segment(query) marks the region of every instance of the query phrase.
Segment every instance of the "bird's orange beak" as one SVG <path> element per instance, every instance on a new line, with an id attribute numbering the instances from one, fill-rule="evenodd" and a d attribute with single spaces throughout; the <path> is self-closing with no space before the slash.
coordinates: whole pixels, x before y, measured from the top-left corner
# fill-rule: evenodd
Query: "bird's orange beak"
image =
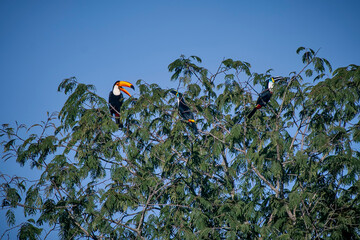
<path id="1" fill-rule="evenodd" d="M 119 81 L 117 84 L 118 88 L 119 86 L 120 91 L 124 92 L 126 94 L 131 97 L 131 94 L 125 89 L 122 87 L 129 87 L 133 89 L 134 90 L 135 90 L 134 86 L 130 83 L 125 81 Z"/>

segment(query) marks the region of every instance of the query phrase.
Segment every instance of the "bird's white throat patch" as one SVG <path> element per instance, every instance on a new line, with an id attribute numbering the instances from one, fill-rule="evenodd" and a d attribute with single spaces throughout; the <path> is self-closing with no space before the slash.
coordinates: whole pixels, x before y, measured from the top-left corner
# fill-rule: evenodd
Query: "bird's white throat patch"
<path id="1" fill-rule="evenodd" d="M 274 84 L 272 80 L 269 80 L 268 87 L 268 88 L 271 92 L 273 89 Z"/>
<path id="2" fill-rule="evenodd" d="M 116 97 L 117 96 L 121 94 L 121 92 L 118 86 L 115 85 L 113 89 L 113 93 Z"/>

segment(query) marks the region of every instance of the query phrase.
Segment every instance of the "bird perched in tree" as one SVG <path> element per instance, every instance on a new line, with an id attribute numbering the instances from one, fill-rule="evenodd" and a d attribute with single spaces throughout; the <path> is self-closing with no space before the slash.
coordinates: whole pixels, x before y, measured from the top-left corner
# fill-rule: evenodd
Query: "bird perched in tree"
<path id="1" fill-rule="evenodd" d="M 125 81 L 116 81 L 113 86 L 112 91 L 110 91 L 109 96 L 109 108 L 111 115 L 114 115 L 116 123 L 119 125 L 119 129 L 123 127 L 123 125 L 120 121 L 120 109 L 123 103 L 124 99 L 123 94 L 120 92 L 123 92 L 129 96 L 131 97 L 131 94 L 125 89 L 122 87 L 129 87 L 135 90 L 134 86 L 130 83 Z"/>
<path id="2" fill-rule="evenodd" d="M 169 91 L 174 94 L 177 97 L 178 101 L 178 109 L 181 116 L 183 118 L 187 121 L 188 121 L 193 130 L 196 135 L 198 132 L 194 117 L 193 113 L 191 112 L 189 107 L 186 105 L 185 100 L 182 93 L 178 93 L 180 92 L 173 90 Z"/>
<path id="3" fill-rule="evenodd" d="M 260 94 L 257 100 L 256 105 L 253 110 L 249 113 L 247 117 L 250 119 L 258 109 L 259 109 L 266 105 L 269 101 L 273 93 L 273 89 L 274 83 L 282 79 L 282 77 L 271 77 L 271 78 L 267 80 L 267 88 L 262 92 Z"/>

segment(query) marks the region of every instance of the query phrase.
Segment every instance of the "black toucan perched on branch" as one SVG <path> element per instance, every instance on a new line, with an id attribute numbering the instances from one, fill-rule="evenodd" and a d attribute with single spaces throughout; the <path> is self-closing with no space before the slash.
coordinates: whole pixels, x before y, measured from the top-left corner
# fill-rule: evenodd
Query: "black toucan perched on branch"
<path id="1" fill-rule="evenodd" d="M 119 129 L 123 127 L 123 125 L 120 121 L 120 109 L 123 103 L 124 99 L 123 95 L 121 91 L 131 97 L 131 94 L 125 89 L 122 87 L 129 87 L 135 90 L 134 86 L 130 83 L 125 81 L 116 81 L 113 86 L 112 91 L 110 91 L 109 96 L 109 108 L 111 115 L 115 115 L 115 120 L 118 125 L 119 125 Z"/>
<path id="2" fill-rule="evenodd" d="M 266 105 L 269 101 L 273 93 L 273 89 L 274 83 L 284 78 L 278 76 L 276 77 L 271 77 L 271 78 L 267 80 L 267 88 L 263 91 L 260 94 L 257 100 L 256 105 L 253 110 L 249 113 L 247 117 L 250 119 L 258 109 L 259 109 Z"/>
<path id="3" fill-rule="evenodd" d="M 194 134 L 197 134 L 198 132 L 194 117 L 193 113 L 191 112 L 189 107 L 186 105 L 185 100 L 183 97 L 183 94 L 178 92 L 174 90 L 169 91 L 176 96 L 178 100 L 178 109 L 181 116 L 183 118 L 187 121 L 188 121 L 192 128 L 194 132 Z"/>

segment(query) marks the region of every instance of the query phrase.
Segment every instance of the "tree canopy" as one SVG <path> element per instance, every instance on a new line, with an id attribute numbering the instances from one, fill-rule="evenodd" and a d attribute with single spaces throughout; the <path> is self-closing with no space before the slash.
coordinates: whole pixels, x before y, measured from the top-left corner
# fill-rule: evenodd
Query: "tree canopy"
<path id="1" fill-rule="evenodd" d="M 360 134 L 359 112 L 360 108 L 360 68 L 355 64 L 333 70 L 329 62 L 312 49 L 300 47 L 296 52 L 302 57 L 299 69 L 289 72 L 283 81 L 277 82 L 270 102 L 250 119 L 245 118 L 254 106 L 259 90 L 271 75 L 271 70 L 264 73 L 255 73 L 248 62 L 230 59 L 223 60 L 214 74 L 203 66 L 199 57 L 182 55 L 167 67 L 173 74 L 170 80 L 176 81 L 195 117 L 199 133 L 195 135 L 187 122 L 180 117 L 176 106 L 177 98 L 159 85 L 137 80 L 138 97 L 127 98 L 121 108 L 121 117 L 124 127 L 119 129 L 109 112 L 106 96 L 97 96 L 95 86 L 79 83 L 75 77 L 63 80 L 57 89 L 69 96 L 58 114 L 50 114 L 45 121 L 30 127 L 3 124 L 0 131 L 5 161 L 15 161 L 22 166 L 28 163 L 42 173 L 36 181 L 1 173 L 0 198 L 9 228 L 2 236 L 16 228 L 18 239 L 36 239 L 47 236 L 51 231 L 57 231 L 61 239 L 312 239 L 360 239 L 360 205 L 359 192 L 360 154 L 359 150 Z M 25 220 L 16 226 L 15 212 L 22 208 Z"/>

